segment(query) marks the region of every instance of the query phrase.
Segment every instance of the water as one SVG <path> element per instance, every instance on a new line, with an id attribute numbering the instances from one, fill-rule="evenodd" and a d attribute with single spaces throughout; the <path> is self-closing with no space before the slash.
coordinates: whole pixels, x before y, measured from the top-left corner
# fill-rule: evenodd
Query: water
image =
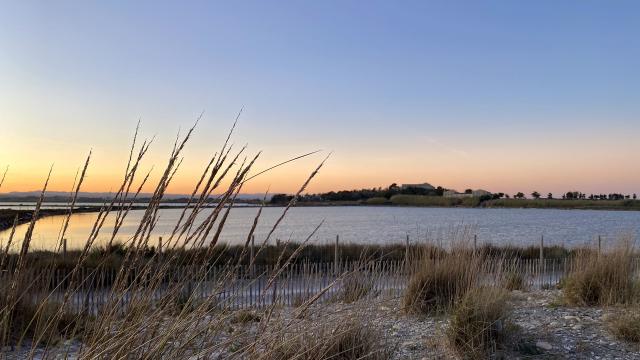
<path id="1" fill-rule="evenodd" d="M 544 234 L 545 244 L 556 244 L 570 246 L 580 246 L 593 243 L 599 234 L 603 237 L 605 245 L 614 241 L 607 240 L 626 235 L 636 236 L 640 227 L 640 212 L 622 211 L 532 209 L 422 208 L 346 206 L 342 207 L 304 207 L 292 208 L 272 237 L 284 240 L 303 241 L 324 220 L 323 224 L 312 240 L 313 243 L 323 243 L 335 241 L 336 235 L 340 235 L 340 242 L 365 243 L 403 243 L 409 234 L 411 241 L 438 241 L 450 239 L 452 232 L 467 229 L 470 234 L 477 234 L 479 243 L 526 245 L 537 245 Z M 232 208 L 220 241 L 232 244 L 245 242 L 258 208 Z M 51 249 L 55 246 L 64 217 L 57 216 L 40 219 L 37 223 L 32 242 L 32 249 Z M 73 215 L 66 236 L 69 248 L 79 248 L 84 244 L 98 214 L 88 213 Z M 152 245 L 156 245 L 158 236 L 166 237 L 173 230 L 181 209 L 161 209 L 159 222 L 152 234 Z M 256 233 L 256 243 L 262 241 L 284 209 L 270 206 L 264 209 Z M 115 240 L 126 242 L 135 232 L 144 211 L 131 211 Z M 110 238 L 114 217 L 109 217 L 98 238 L 98 243 L 104 244 Z M 17 230 L 17 239 L 21 239 L 28 225 L 21 225 Z M 10 231 L 0 232 L 0 242 L 5 243 Z M 207 208 L 199 219 L 203 219 L 211 210 Z"/>

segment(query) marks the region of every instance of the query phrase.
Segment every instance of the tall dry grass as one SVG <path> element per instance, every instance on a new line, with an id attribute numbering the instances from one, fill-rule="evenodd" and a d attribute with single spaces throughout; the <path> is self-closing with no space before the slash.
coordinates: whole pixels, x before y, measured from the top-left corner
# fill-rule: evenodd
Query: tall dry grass
<path id="1" fill-rule="evenodd" d="M 601 252 L 591 249 L 582 249 L 572 259 L 570 270 L 563 282 L 563 290 L 565 298 L 571 304 L 594 306 L 598 305 L 635 304 L 640 303 L 640 281 L 638 272 L 638 255 L 632 240 L 622 238 L 618 244 L 608 251 Z"/>
<path id="2" fill-rule="evenodd" d="M 506 346 L 505 342 L 509 335 L 507 325 L 510 314 L 508 304 L 509 290 L 525 288 L 525 275 L 515 264 L 514 259 L 508 260 L 490 253 L 474 250 L 471 246 L 471 236 L 463 230 L 448 249 L 424 247 L 422 252 L 413 257 L 409 265 L 410 273 L 409 282 L 402 301 L 405 312 L 421 316 L 428 315 L 446 315 L 450 318 L 445 333 L 448 345 L 462 358 L 475 359 L 491 358 Z"/>
<path id="3" fill-rule="evenodd" d="M 235 151 L 230 144 L 235 122 L 222 147 L 205 165 L 188 201 L 164 245 L 166 249 L 162 254 L 152 250 L 150 242 L 159 217 L 159 205 L 182 163 L 182 153 L 193 133 L 195 125 L 182 137 L 177 137 L 159 179 L 154 186 L 151 199 L 133 236 L 122 245 L 114 241 L 143 187 L 149 185 L 150 171 L 142 172 L 143 161 L 152 144 L 151 140 L 138 141 L 138 126 L 135 133 L 121 184 L 110 201 L 102 206 L 83 247 L 71 257 L 64 259 L 65 279 L 59 282 L 52 275 L 60 263 L 56 261 L 44 261 L 32 252 L 31 243 L 36 222 L 34 217 L 24 238 L 15 240 L 15 225 L 6 248 L 19 243 L 20 252 L 9 256 L 7 251 L 0 252 L 0 348 L 18 357 L 65 357 L 69 355 L 83 359 L 126 358 L 256 358 L 273 359 L 276 354 L 288 355 L 293 351 L 301 358 L 327 359 L 386 358 L 387 351 L 380 347 L 373 329 L 357 322 L 336 331 L 320 316 L 315 332 L 299 337 L 302 321 L 315 313 L 315 304 L 325 291 L 343 279 L 341 275 L 318 294 L 313 294 L 299 304 L 292 316 L 284 317 L 276 300 L 259 314 L 251 317 L 252 331 L 229 332 L 230 326 L 247 317 L 239 315 L 225 303 L 220 302 L 220 294 L 237 280 L 237 271 L 241 265 L 255 266 L 268 253 L 278 260 L 265 275 L 269 280 L 259 297 L 270 300 L 279 275 L 302 254 L 315 231 L 298 243 L 274 250 L 269 244 L 274 231 L 296 201 L 295 196 L 285 208 L 265 239 L 259 239 L 257 252 L 251 258 L 248 246 L 260 219 L 261 207 L 257 212 L 244 245 L 235 249 L 234 256 L 223 256 L 219 246 L 219 238 L 235 200 L 246 182 L 270 169 L 300 158 L 296 157 L 260 171 L 253 171 L 260 154 L 246 156 L 246 146 Z M 107 301 L 96 308 L 76 308 L 73 299 L 83 295 L 91 274 L 99 274 L 106 269 L 114 270 L 117 276 L 108 284 L 102 284 L 108 292 Z M 74 204 L 90 168 L 90 153 L 71 190 L 68 212 L 57 240 L 62 241 L 72 219 Z M 96 242 L 111 214 L 115 214 L 114 229 L 106 246 L 99 247 Z M 224 265 L 227 270 L 212 281 L 208 275 L 212 265 Z M 321 168 L 324 160 L 309 176 L 297 192 L 299 196 Z M 41 207 L 47 186 L 48 178 L 35 209 L 36 216 Z M 208 296 L 202 296 L 197 290 L 205 285 L 212 290 Z M 29 269 L 38 268 L 38 278 L 30 277 Z M 175 272 L 176 267 L 187 268 L 189 272 Z M 162 298 L 155 296 L 162 289 Z"/>
<path id="4" fill-rule="evenodd" d="M 504 347 L 509 334 L 507 324 L 509 313 L 506 290 L 493 287 L 479 287 L 470 290 L 456 303 L 452 310 L 451 319 L 447 331 L 447 336 L 451 345 L 463 358 L 474 359 L 490 358 L 492 354 Z"/>
<path id="5" fill-rule="evenodd" d="M 432 259 L 428 258 L 421 260 L 415 267 L 409 281 L 403 300 L 403 306 L 408 312 L 422 314 L 442 313 L 449 310 L 469 291 L 479 285 L 483 268 L 483 262 L 480 257 L 465 254 L 448 254 L 442 257 Z"/>

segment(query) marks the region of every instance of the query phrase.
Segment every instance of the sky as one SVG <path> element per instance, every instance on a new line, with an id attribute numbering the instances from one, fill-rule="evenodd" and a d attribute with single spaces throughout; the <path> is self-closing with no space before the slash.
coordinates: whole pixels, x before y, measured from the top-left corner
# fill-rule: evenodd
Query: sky
<path id="1" fill-rule="evenodd" d="M 308 190 L 312 192 L 426 182 L 456 189 L 481 188 L 496 192 L 562 192 L 567 191 L 640 193 L 640 141 L 640 3 L 633 1 L 385 1 L 134 1 L 0 1 L 0 169 L 10 166 L 1 192 L 39 190 L 52 164 L 51 190 L 69 191 L 76 173 L 91 149 L 93 156 L 83 191 L 113 191 L 121 181 L 136 123 L 141 120 L 141 138 L 155 138 L 142 169 L 154 168 L 156 177 L 166 163 L 175 135 L 186 131 L 203 110 L 204 115 L 185 151 L 185 161 L 168 192 L 189 194 L 207 160 L 219 149 L 237 113 L 243 108 L 232 142 L 236 148 L 248 143 L 248 154 L 263 151 L 255 171 L 308 151 L 323 150 L 317 154 L 257 177 L 245 186 L 244 193 L 295 192 L 322 159 L 331 152 L 331 156 Z"/>

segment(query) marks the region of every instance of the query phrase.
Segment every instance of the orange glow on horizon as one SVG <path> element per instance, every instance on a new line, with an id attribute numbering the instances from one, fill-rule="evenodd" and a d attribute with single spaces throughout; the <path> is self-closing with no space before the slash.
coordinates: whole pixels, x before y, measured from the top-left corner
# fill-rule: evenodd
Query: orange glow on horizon
<path id="1" fill-rule="evenodd" d="M 567 139 L 561 136 L 548 138 L 543 146 L 535 139 L 508 139 L 497 142 L 474 141 L 455 136 L 445 146 L 443 141 L 436 143 L 420 138 L 390 141 L 383 148 L 364 142 L 358 145 L 339 143 L 333 144 L 333 154 L 306 190 L 311 193 L 387 186 L 392 183 L 412 183 L 425 182 L 461 191 L 467 188 L 480 189 L 511 194 L 520 191 L 529 194 L 533 191 L 557 193 L 576 190 L 588 193 L 629 193 L 640 192 L 640 169 L 628 164 L 628 154 L 640 152 L 640 146 L 631 135 L 622 135 L 616 138 L 598 139 Z M 7 142 L 0 144 L 0 172 L 9 164 L 9 171 L 0 193 L 19 191 L 35 191 L 42 188 L 49 166 L 53 165 L 52 179 L 48 188 L 52 191 L 70 191 L 77 171 L 83 164 L 88 152 L 86 145 L 74 143 L 44 143 L 37 141 L 18 141 L 11 137 Z M 124 138 L 115 144 L 102 142 L 95 146 L 86 178 L 81 190 L 87 192 L 108 192 L 117 190 L 122 180 L 129 152 L 128 139 Z M 275 169 L 248 182 L 243 189 L 243 193 L 290 193 L 295 193 L 326 155 L 326 151 Z M 221 141 L 210 143 L 205 136 L 197 137 L 185 148 L 184 161 L 167 193 L 190 194 L 205 165 Z M 151 192 L 166 163 L 173 139 L 166 137 L 157 140 L 155 146 L 142 163 L 137 177 L 138 181 L 153 167 L 152 175 L 142 191 Z M 313 147 L 295 142 L 285 145 L 279 142 L 264 145 L 264 154 L 256 163 L 253 169 L 254 173 L 297 155 L 309 152 Z M 246 152 L 249 157 L 255 153 L 255 148 Z M 597 141 L 600 147 L 590 146 Z"/>

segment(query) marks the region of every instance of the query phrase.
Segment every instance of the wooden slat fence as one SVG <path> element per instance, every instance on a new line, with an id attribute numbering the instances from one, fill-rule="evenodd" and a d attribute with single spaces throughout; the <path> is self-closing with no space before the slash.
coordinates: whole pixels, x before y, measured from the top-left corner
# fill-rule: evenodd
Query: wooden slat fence
<path id="1" fill-rule="evenodd" d="M 405 261 L 371 261 L 366 263 L 358 262 L 327 262 L 319 263 L 303 262 L 291 264 L 278 274 L 274 266 L 267 265 L 241 266 L 233 268 L 226 266 L 212 266 L 203 272 L 194 266 L 176 268 L 166 272 L 166 276 L 158 282 L 152 283 L 150 274 L 129 273 L 126 282 L 138 291 L 148 291 L 147 296 L 155 301 L 160 301 L 178 291 L 184 295 L 184 301 L 209 299 L 221 306 L 234 309 L 251 308 L 263 308 L 274 303 L 287 306 L 299 305 L 328 288 L 319 298 L 318 302 L 338 300 L 344 291 L 355 283 L 367 290 L 368 296 L 379 296 L 394 297 L 401 296 L 407 284 L 408 273 Z M 534 289 L 555 288 L 572 267 L 569 259 L 523 260 L 498 260 L 488 263 L 482 280 L 488 285 L 497 285 L 504 281 L 505 275 L 514 272 L 522 275 L 528 287 Z M 118 274 L 113 270 L 82 268 L 78 274 L 78 290 L 72 292 L 69 301 L 71 307 L 79 311 L 96 312 L 113 298 L 112 286 Z M 56 302 L 61 302 L 70 283 L 70 270 L 60 269 L 46 273 L 33 269 L 26 269 L 20 281 L 31 286 L 30 293 L 36 294 L 34 301 L 45 299 Z M 136 296 L 143 296 L 132 291 L 124 291 L 121 303 L 126 305 L 132 302 Z M 6 283 L 9 279 L 9 269 L 0 273 L 0 281 Z M 635 269 L 640 271 L 640 259 L 635 259 Z"/>

